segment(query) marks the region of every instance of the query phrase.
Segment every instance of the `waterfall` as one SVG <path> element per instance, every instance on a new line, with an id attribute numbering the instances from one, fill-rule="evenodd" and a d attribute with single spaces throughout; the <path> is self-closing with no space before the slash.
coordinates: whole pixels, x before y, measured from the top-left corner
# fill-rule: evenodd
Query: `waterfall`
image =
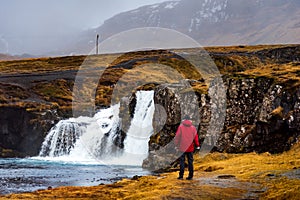
<path id="1" fill-rule="evenodd" d="M 133 119 L 130 126 L 124 143 L 125 143 L 125 151 L 129 153 L 136 154 L 148 154 L 148 144 L 149 138 L 153 133 L 152 120 L 154 112 L 154 107 L 153 98 L 154 92 L 152 91 L 144 92 L 146 91 L 139 91 L 136 95 L 137 99 L 137 103 L 135 108 L 134 115 Z"/>
<path id="2" fill-rule="evenodd" d="M 136 94 L 137 101 L 136 106 L 134 111 L 134 115 L 124 141 L 124 150 L 121 156 L 112 158 L 111 163 L 115 164 L 136 165 L 141 166 L 143 161 L 148 155 L 148 144 L 150 136 L 153 134 L 153 129 L 152 122 L 154 111 L 154 99 L 153 101 L 154 91 L 138 91 Z"/>
<path id="3" fill-rule="evenodd" d="M 42 156 L 48 156 L 52 157 L 60 156 L 71 153 L 70 152 L 72 148 L 73 150 L 76 141 L 82 134 L 83 131 L 81 126 L 79 126 L 79 124 L 75 122 L 70 119 L 71 120 L 63 120 L 61 121 L 51 129 L 49 133 L 46 137 L 42 145 L 39 155 Z"/>
<path id="4" fill-rule="evenodd" d="M 155 92 L 151 91 L 138 91 L 136 94 L 137 101 L 132 121 L 124 141 L 124 148 L 119 147 L 115 142 L 121 133 L 120 126 L 120 121 L 119 114 L 120 104 L 117 104 L 106 109 L 102 109 L 93 116 L 95 117 L 78 117 L 60 121 L 50 130 L 43 143 L 39 155 L 38 159 L 46 159 L 87 163 L 87 162 L 108 164 L 127 165 L 141 165 L 143 160 L 148 156 L 148 141 L 153 132 L 152 121 L 154 110 L 153 96 Z"/>

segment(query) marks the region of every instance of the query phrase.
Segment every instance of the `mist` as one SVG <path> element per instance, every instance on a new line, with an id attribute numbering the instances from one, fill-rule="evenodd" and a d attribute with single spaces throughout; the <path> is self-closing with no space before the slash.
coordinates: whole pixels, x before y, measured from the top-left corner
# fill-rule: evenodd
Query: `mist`
<path id="1" fill-rule="evenodd" d="M 95 28 L 99 26 L 107 19 L 121 12 L 127 11 L 145 5 L 162 2 L 165 0 L 125 0 L 110 0 L 50 0 L 0 0 L 0 53 L 13 54 L 11 55 L 22 54 L 30 54 L 41 55 L 51 52 L 68 45 L 74 37 L 80 37 L 81 32 L 85 30 Z"/>
<path id="2" fill-rule="evenodd" d="M 94 47 L 96 34 L 100 34 L 100 40 L 104 40 L 110 36 L 129 29 L 147 26 L 154 26 L 173 29 L 188 35 L 203 45 L 209 46 L 234 45 L 246 44 L 250 45 L 263 44 L 284 44 L 299 43 L 300 37 L 299 32 L 300 28 L 299 24 L 300 6 L 299 0 L 256 0 L 248 1 L 242 0 L 216 1 L 198 0 L 182 0 L 179 4 L 179 9 L 170 9 L 170 2 L 154 6 L 145 7 L 140 9 L 141 13 L 131 15 L 130 12 L 111 18 L 116 15 L 146 5 L 161 3 L 167 0 L 55 0 L 0 0 L 0 53 L 15 55 L 29 54 L 39 56 L 54 56 L 80 54 L 88 54 Z M 224 11 L 219 11 L 224 3 Z M 111 19 L 102 26 L 106 19 Z"/>

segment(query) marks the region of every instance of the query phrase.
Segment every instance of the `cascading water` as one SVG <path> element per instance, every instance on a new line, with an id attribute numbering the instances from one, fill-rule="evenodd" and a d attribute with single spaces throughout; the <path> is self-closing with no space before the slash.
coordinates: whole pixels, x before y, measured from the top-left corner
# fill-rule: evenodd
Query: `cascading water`
<path id="1" fill-rule="evenodd" d="M 154 91 L 138 91 L 136 94 L 137 103 L 135 108 L 134 115 L 127 133 L 124 143 L 124 150 L 121 156 L 112 158 L 111 163 L 115 164 L 136 165 L 141 166 L 143 161 L 148 155 L 148 144 L 150 136 L 153 134 L 153 129 L 152 122 L 154 111 L 154 99 L 153 101 Z"/>
<path id="2" fill-rule="evenodd" d="M 155 92 L 151 91 L 139 91 L 136 93 L 137 101 L 134 116 L 124 142 L 124 149 L 121 148 L 114 144 L 114 140 L 120 132 L 120 124 L 119 113 L 120 103 L 109 108 L 100 110 L 94 117 L 82 117 L 65 120 L 60 121 L 57 125 L 53 127 L 46 137 L 42 145 L 41 150 L 39 155 L 39 159 L 45 159 L 78 162 L 92 162 L 108 164 L 127 165 L 141 165 L 143 160 L 147 157 L 148 151 L 148 141 L 153 132 L 152 121 L 154 110 L 153 96 Z"/>
<path id="3" fill-rule="evenodd" d="M 83 128 L 77 123 L 70 119 L 71 120 L 63 120 L 58 123 L 55 127 L 53 127 L 45 139 L 42 145 L 42 147 L 39 154 L 41 156 L 46 156 L 55 157 L 65 155 L 70 153 L 71 149 L 73 149 L 76 141 L 82 134 L 83 132 Z"/>
<path id="4" fill-rule="evenodd" d="M 127 152 L 133 154 L 148 154 L 148 144 L 149 138 L 153 133 L 152 120 L 154 112 L 153 93 L 154 95 L 153 91 L 148 91 L 150 92 L 137 92 L 137 103 L 135 108 L 134 117 L 132 120 L 131 125 L 129 128 L 126 138 L 125 143 L 125 152 Z"/>

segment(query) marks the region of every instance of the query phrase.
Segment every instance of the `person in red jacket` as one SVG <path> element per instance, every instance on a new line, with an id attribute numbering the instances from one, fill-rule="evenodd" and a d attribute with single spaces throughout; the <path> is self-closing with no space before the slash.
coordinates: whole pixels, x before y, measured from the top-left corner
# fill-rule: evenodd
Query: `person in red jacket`
<path id="1" fill-rule="evenodd" d="M 193 158 L 194 146 L 195 144 L 198 150 L 200 147 L 197 131 L 195 127 L 192 124 L 189 117 L 185 115 L 184 119 L 178 128 L 176 134 L 174 141 L 177 147 L 182 154 L 180 158 L 180 170 L 178 179 L 183 179 L 184 171 L 185 157 L 189 158 L 188 159 L 188 166 L 189 174 L 187 178 L 185 179 L 190 180 L 193 178 L 194 169 L 193 168 Z"/>

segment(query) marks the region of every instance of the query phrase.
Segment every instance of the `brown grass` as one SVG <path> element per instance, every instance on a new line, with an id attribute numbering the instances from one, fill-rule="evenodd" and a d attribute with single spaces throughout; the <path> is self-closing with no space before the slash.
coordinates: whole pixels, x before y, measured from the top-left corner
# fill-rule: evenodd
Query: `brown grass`
<path id="1" fill-rule="evenodd" d="M 8 74 L 21 74 L 42 73 L 52 71 L 50 72 L 56 71 L 73 70 L 77 70 L 80 65 L 84 60 L 87 56 L 74 56 L 70 57 L 66 57 L 48 58 L 42 58 L 28 59 L 12 61 L 0 61 L 0 67 L 1 75 Z"/>
<path id="2" fill-rule="evenodd" d="M 249 75 L 259 77 L 265 77 L 274 79 L 277 83 L 290 88 L 294 88 L 299 86 L 300 84 L 300 76 L 299 72 L 300 68 L 300 64 L 298 63 L 294 63 L 290 62 L 292 63 L 280 64 L 270 64 L 260 65 L 260 67 L 252 68 L 254 69 L 247 69 L 244 71 L 239 74 L 245 75 Z"/>
<path id="3" fill-rule="evenodd" d="M 205 47 L 203 48 L 209 52 L 227 53 L 238 52 L 254 52 L 267 49 L 274 49 L 281 48 L 285 47 L 298 46 L 297 44 L 293 45 L 288 45 L 277 44 L 273 45 L 259 45 L 249 46 L 245 45 L 231 46 L 219 46 L 209 47 Z"/>

